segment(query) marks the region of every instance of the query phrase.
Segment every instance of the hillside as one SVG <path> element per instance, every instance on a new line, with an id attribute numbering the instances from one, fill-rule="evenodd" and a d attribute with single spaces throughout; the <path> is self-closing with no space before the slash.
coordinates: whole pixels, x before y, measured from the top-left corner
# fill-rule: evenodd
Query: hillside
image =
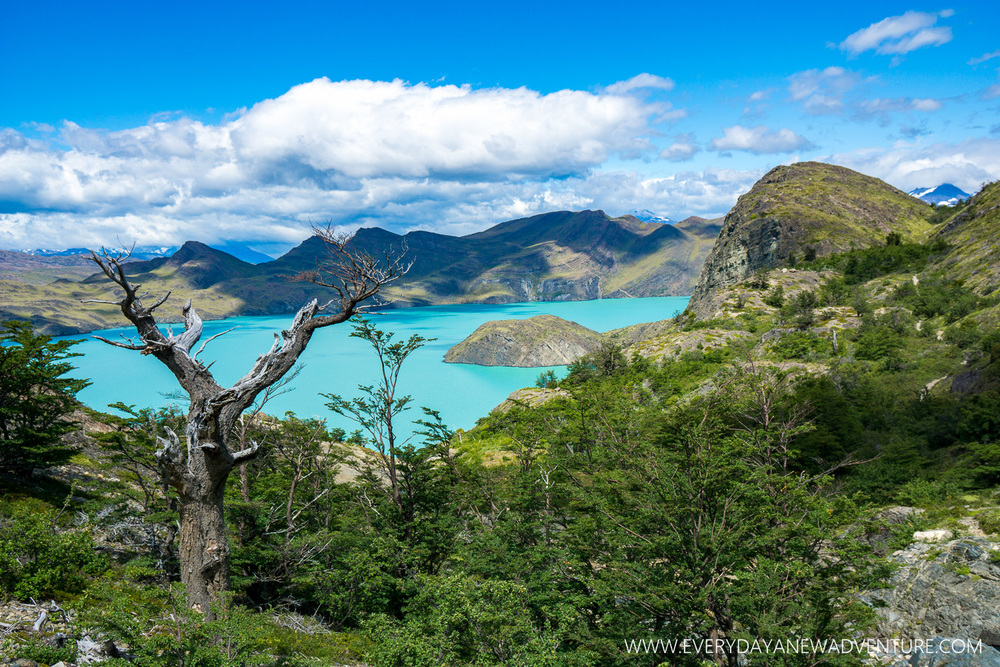
<path id="1" fill-rule="evenodd" d="M 943 265 L 952 278 L 961 280 L 982 295 L 994 293 L 1000 285 L 1000 187 L 1000 182 L 995 182 L 987 185 L 969 201 L 968 205 L 959 211 L 934 232 L 937 237 L 952 245 L 954 249 Z"/>
<path id="2" fill-rule="evenodd" d="M 484 232 L 460 237 L 417 231 L 401 235 L 377 228 L 359 229 L 348 248 L 378 256 L 405 250 L 413 264 L 409 274 L 383 291 L 380 298 L 394 307 L 463 303 L 487 303 L 678 295 L 689 293 L 718 232 L 714 222 L 694 217 L 676 226 L 643 222 L 631 216 L 612 218 L 600 211 L 550 213 L 502 223 Z M 273 315 L 293 312 L 311 298 L 330 299 L 331 291 L 291 279 L 293 275 L 314 270 L 328 255 L 323 240 L 313 236 L 277 260 L 254 265 L 200 243 L 188 242 L 170 257 L 129 263 L 129 275 L 157 295 L 172 291 L 172 298 L 160 311 L 164 321 L 178 320 L 183 302 L 190 297 L 204 318 L 211 319 L 240 315 Z M 41 286 L 13 280 L 0 283 L 0 318 L 28 318 L 46 332 L 64 334 L 123 325 L 113 307 L 79 304 L 84 299 L 111 299 L 112 293 L 103 275 L 93 275 L 81 281 L 59 280 Z"/>
<path id="3" fill-rule="evenodd" d="M 693 293 L 692 303 L 695 310 L 711 289 L 744 280 L 756 272 L 790 262 L 789 258 L 801 258 L 808 251 L 820 256 L 883 242 L 888 233 L 897 232 L 907 240 L 919 240 L 932 227 L 928 221 L 933 211 L 932 207 L 877 179 L 842 167 L 812 162 L 776 167 L 758 181 L 748 193 L 740 197 L 735 207 L 726 215 L 718 240 L 708 258 Z"/>

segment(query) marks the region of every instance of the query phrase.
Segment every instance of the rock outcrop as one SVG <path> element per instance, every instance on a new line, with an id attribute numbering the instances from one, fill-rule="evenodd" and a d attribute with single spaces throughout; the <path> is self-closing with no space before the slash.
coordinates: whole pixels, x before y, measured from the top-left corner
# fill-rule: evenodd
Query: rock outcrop
<path id="1" fill-rule="evenodd" d="M 524 320 L 498 320 L 484 323 L 470 336 L 447 351 L 444 360 L 449 363 L 464 363 L 489 366 L 533 367 L 567 365 L 584 355 L 596 351 L 600 346 L 603 339 L 600 334 L 578 324 L 550 315 L 540 315 Z"/>
<path id="2" fill-rule="evenodd" d="M 948 531 L 929 531 L 935 535 L 915 534 L 926 541 L 917 541 L 889 557 L 900 565 L 892 580 L 890 588 L 866 593 L 862 599 L 876 607 L 880 619 L 875 629 L 875 636 L 891 638 L 924 639 L 931 637 L 952 637 L 996 647 L 1000 645 L 1000 564 L 992 560 L 998 546 L 981 537 L 968 537 L 942 542 Z"/>

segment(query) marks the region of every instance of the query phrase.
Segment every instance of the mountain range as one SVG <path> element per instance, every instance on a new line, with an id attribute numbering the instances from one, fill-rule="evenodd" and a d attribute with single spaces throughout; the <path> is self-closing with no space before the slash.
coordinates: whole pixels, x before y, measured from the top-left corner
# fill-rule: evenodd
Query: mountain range
<path id="1" fill-rule="evenodd" d="M 397 307 L 460 303 L 499 303 L 527 301 L 678 295 L 689 294 L 719 229 L 717 221 L 693 217 L 674 225 L 643 222 L 631 215 L 613 218 L 600 211 L 561 211 L 505 222 L 479 233 L 458 237 L 421 231 L 400 235 L 378 228 L 360 228 L 347 247 L 374 255 L 405 250 L 413 265 L 406 276 L 383 290 L 379 297 Z M 243 315 L 269 315 L 293 312 L 310 298 L 329 299 L 332 292 L 308 283 L 291 281 L 288 277 L 315 269 L 326 256 L 327 246 L 315 235 L 276 260 L 254 265 L 198 242 L 187 242 L 171 256 L 128 263 L 129 277 L 159 295 L 170 290 L 174 295 L 160 310 L 163 321 L 179 320 L 181 304 L 190 297 L 206 319 Z M 98 304 L 79 305 L 83 299 L 113 299 L 111 285 L 103 275 L 64 275 L 51 282 L 19 280 L 19 271 L 4 270 L 9 264 L 54 260 L 8 251 L 0 259 L 0 319 L 29 319 L 45 332 L 66 334 L 125 324 L 114 307 Z"/>

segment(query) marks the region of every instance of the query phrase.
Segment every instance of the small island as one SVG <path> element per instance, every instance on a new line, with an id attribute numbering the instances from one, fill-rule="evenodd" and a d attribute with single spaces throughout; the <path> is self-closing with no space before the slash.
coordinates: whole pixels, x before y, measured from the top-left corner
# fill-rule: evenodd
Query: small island
<path id="1" fill-rule="evenodd" d="M 463 363 L 487 366 L 534 367 L 568 365 L 583 355 L 596 351 L 600 346 L 603 339 L 600 334 L 576 323 L 551 315 L 545 314 L 522 320 L 515 319 L 490 321 L 477 328 L 473 334 L 448 350 L 443 361 L 449 363 Z"/>

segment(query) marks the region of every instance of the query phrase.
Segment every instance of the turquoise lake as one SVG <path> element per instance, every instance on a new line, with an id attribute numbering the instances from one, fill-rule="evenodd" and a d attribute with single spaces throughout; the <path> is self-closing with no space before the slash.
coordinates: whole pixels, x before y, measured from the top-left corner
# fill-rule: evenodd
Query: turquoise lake
<path id="1" fill-rule="evenodd" d="M 451 429 L 468 429 L 516 389 L 533 385 L 544 368 L 507 368 L 443 363 L 444 353 L 487 321 L 498 319 L 524 319 L 541 314 L 552 314 L 600 332 L 643 322 L 666 319 L 685 309 L 689 297 L 662 297 L 564 302 L 539 302 L 499 305 L 470 304 L 401 309 L 369 314 L 380 330 L 395 332 L 397 340 L 414 334 L 435 339 L 408 357 L 400 375 L 400 393 L 412 395 L 411 409 L 402 416 L 405 424 L 422 417 L 422 405 L 436 410 Z M 357 385 L 375 383 L 377 362 L 369 343 L 350 337 L 350 322 L 318 330 L 299 361 L 302 370 L 283 394 L 270 400 L 264 412 L 280 416 L 290 410 L 300 417 L 321 417 L 350 432 L 356 425 L 328 410 L 320 393 L 336 393 L 348 399 L 358 394 Z M 83 403 L 103 412 L 108 404 L 120 401 L 140 408 L 187 404 L 173 375 L 157 359 L 95 341 L 89 334 L 66 337 L 85 341 L 73 349 L 84 354 L 73 361 L 78 370 L 71 376 L 89 378 L 93 384 L 77 395 Z M 292 315 L 272 317 L 242 317 L 206 322 L 202 340 L 236 325 L 237 329 L 210 343 L 198 358 L 215 362 L 211 369 L 219 382 L 227 387 L 248 371 L 257 357 L 271 348 L 274 334 L 289 325 Z M 97 333 L 116 341 L 120 335 L 134 335 L 134 330 L 115 329 Z"/>

